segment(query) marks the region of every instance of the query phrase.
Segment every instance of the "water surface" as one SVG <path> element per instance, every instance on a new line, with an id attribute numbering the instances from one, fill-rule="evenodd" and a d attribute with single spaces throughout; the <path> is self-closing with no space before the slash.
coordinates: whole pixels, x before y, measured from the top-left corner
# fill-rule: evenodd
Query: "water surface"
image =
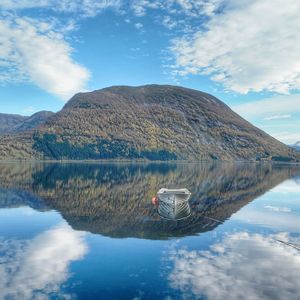
<path id="1" fill-rule="evenodd" d="M 246 299 L 300 299 L 300 167 L 290 165 L 224 164 L 86 164 L 0 163 L 0 299 Z M 170 220 L 160 217 L 157 206 L 151 204 L 151 199 L 161 187 L 170 188 L 188 188 L 192 193 L 188 216 L 179 220 Z"/>

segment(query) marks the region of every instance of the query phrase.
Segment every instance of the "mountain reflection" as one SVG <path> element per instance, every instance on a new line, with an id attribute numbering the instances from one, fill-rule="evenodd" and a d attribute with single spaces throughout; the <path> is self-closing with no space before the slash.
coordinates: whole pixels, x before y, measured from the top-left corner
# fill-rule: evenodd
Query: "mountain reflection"
<path id="1" fill-rule="evenodd" d="M 153 239 L 162 239 L 196 234 L 213 229 L 245 205 L 281 182 L 300 173 L 299 167 L 291 165 L 287 168 L 282 165 L 234 164 L 90 164 L 28 164 L 24 163 L 12 164 L 1 164 L 0 175 L 0 207 L 16 207 L 25 205 L 41 211 L 53 209 L 59 212 L 74 230 L 82 230 L 113 237 L 135 237 Z M 170 188 L 188 188 L 192 194 L 190 201 L 190 217 L 174 221 L 160 218 L 156 207 L 152 205 L 150 200 L 161 187 Z"/>

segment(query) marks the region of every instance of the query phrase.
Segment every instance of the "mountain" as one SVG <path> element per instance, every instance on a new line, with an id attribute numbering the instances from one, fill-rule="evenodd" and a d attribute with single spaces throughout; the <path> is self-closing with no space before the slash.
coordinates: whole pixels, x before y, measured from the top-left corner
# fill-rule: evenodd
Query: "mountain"
<path id="1" fill-rule="evenodd" d="M 10 114 L 4 114 L 0 113 L 0 134 L 3 134 L 10 133 L 13 131 L 12 129 L 22 123 L 26 118 L 25 116 Z"/>
<path id="2" fill-rule="evenodd" d="M 292 148 L 299 152 L 300 152 L 300 141 L 297 142 L 293 145 L 291 145 Z"/>
<path id="3" fill-rule="evenodd" d="M 22 132 L 29 130 L 35 129 L 36 128 L 45 122 L 48 118 L 54 114 L 53 112 L 47 111 L 43 111 L 32 114 L 34 115 L 28 117 L 19 115 L 5 114 L 0 114 L 0 135 L 2 134 L 6 134 Z"/>
<path id="4" fill-rule="evenodd" d="M 66 159 L 136 159 L 159 160 L 244 160 L 259 161 L 263 160 L 284 161 L 300 161 L 300 155 L 288 147 L 249 123 L 234 112 L 226 105 L 213 96 L 199 91 L 176 86 L 160 85 L 148 85 L 139 87 L 119 86 L 110 87 L 86 93 L 79 93 L 72 97 L 62 110 L 51 117 L 33 133 L 8 135 L 0 139 L 0 155 L 4 158 L 37 158 L 57 160 Z"/>
<path id="5" fill-rule="evenodd" d="M 17 125 L 13 128 L 14 132 L 22 132 L 38 128 L 38 127 L 46 122 L 54 113 L 49 111 L 40 111 L 27 118 L 21 123 Z"/>

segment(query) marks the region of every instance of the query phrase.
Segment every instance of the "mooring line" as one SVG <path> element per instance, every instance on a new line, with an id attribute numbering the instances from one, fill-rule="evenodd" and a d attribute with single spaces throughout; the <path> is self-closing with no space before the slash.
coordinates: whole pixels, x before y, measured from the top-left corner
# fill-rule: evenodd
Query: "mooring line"
<path id="1" fill-rule="evenodd" d="M 291 243 L 285 242 L 281 240 L 276 239 L 276 241 L 277 241 L 285 245 L 289 246 L 298 250 L 300 250 L 300 244 Z"/>
<path id="2" fill-rule="evenodd" d="M 222 224 L 223 222 L 217 219 L 205 216 L 202 215 L 202 217 L 208 219 Z"/>

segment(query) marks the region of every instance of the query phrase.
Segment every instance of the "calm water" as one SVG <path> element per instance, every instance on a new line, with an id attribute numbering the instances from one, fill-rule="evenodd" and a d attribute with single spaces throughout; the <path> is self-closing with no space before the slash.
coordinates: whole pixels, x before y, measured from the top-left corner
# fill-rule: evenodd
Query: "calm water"
<path id="1" fill-rule="evenodd" d="M 0 299 L 300 299 L 300 166 L 240 164 L 180 164 L 176 165 L 158 164 L 47 164 L 1 163 L 0 168 Z M 187 217 L 180 220 L 168 220 L 159 216 L 157 206 L 151 205 L 151 199 L 161 187 L 172 188 L 187 188 L 192 192 Z"/>

